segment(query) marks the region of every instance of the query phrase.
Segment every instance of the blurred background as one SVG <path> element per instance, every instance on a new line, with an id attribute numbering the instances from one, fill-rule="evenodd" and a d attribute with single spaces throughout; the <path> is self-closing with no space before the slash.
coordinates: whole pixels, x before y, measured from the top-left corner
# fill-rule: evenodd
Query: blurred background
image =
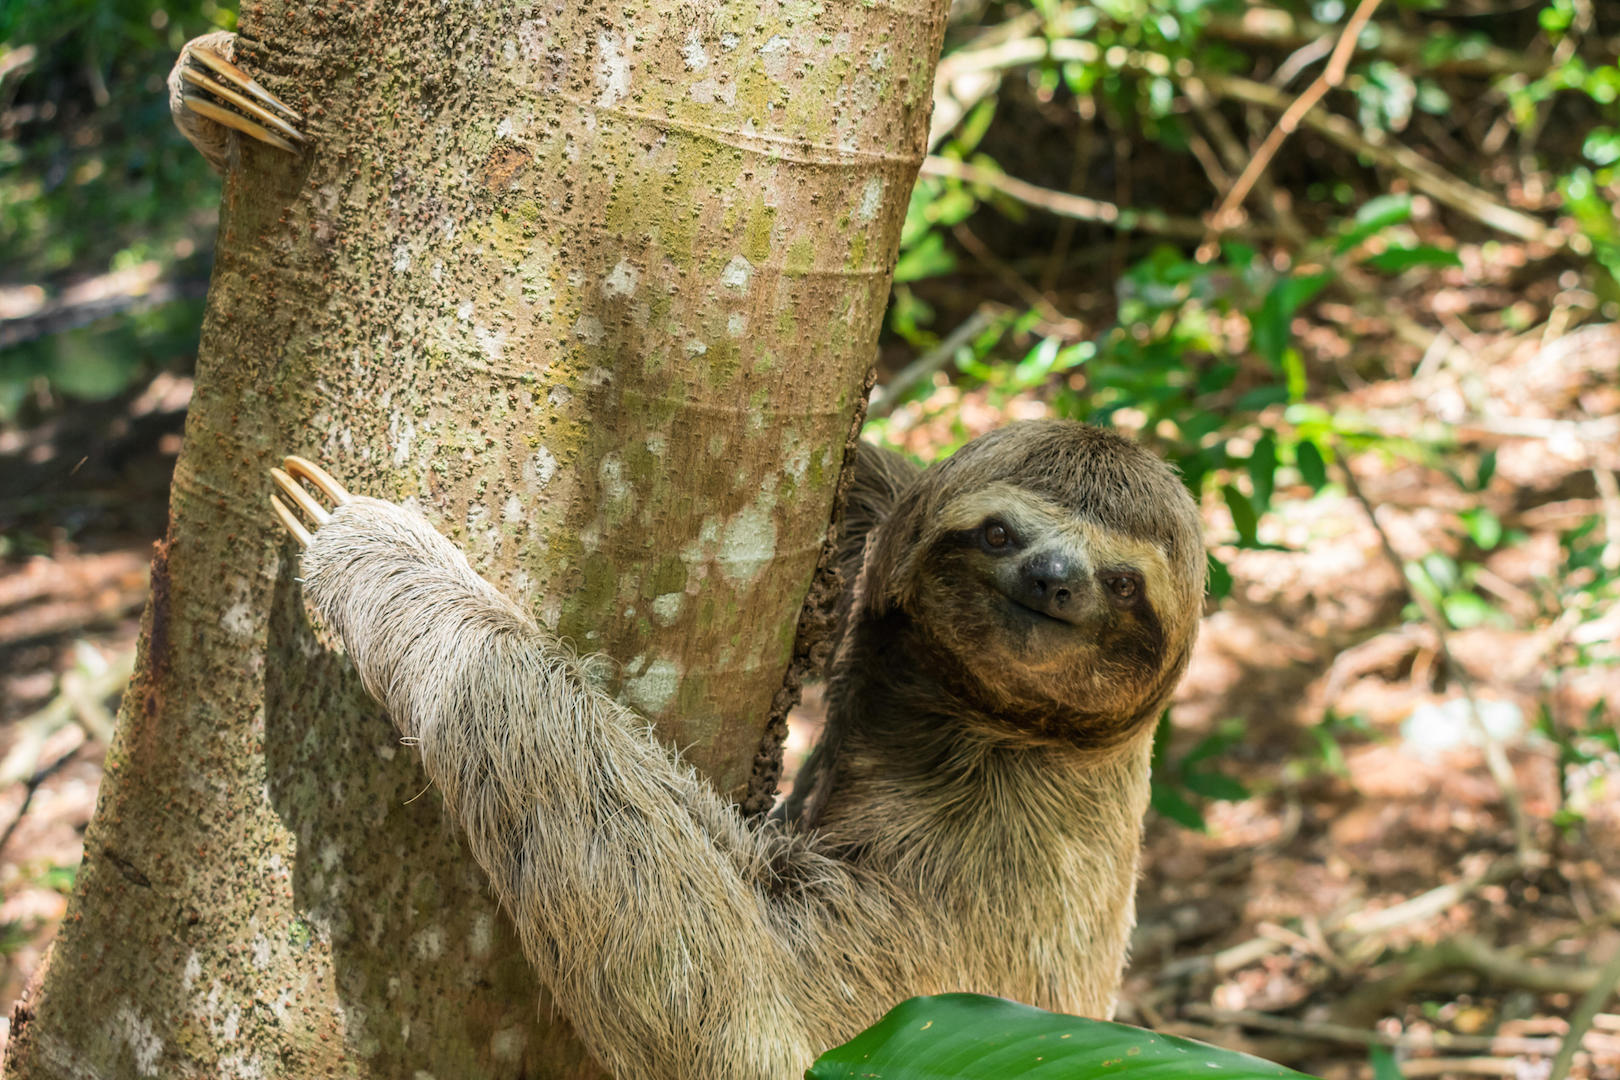
<path id="1" fill-rule="evenodd" d="M 935 91 L 933 144 L 910 207 L 867 435 L 927 460 L 1008 419 L 1058 414 L 1126 428 L 1176 462 L 1205 509 L 1212 589 L 1197 658 L 1159 733 L 1139 925 L 1120 1018 L 1259 1053 L 1325 1076 L 1620 1077 L 1620 1006 L 1606 996 L 1620 951 L 1620 484 L 1620 183 L 1620 4 L 1583 0 L 1389 0 L 1245 3 L 1234 0 L 957 3 Z M 211 2 L 0 0 L 0 1006 L 9 1007 L 55 929 L 78 865 L 117 697 L 130 669 L 151 544 L 163 533 L 214 240 L 219 182 L 171 127 L 162 80 L 184 39 L 234 24 L 234 10 Z M 801 755 L 819 720 L 814 690 L 798 713 L 788 756 Z"/>

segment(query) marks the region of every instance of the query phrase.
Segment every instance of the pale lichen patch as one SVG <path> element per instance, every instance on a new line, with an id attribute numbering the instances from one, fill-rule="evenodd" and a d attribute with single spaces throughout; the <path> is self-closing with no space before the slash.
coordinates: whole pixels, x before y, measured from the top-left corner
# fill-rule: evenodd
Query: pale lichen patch
<path id="1" fill-rule="evenodd" d="M 722 272 L 720 281 L 723 287 L 742 292 L 748 288 L 754 268 L 751 262 L 741 254 L 734 256 L 726 265 Z"/>
<path id="2" fill-rule="evenodd" d="M 596 84 L 599 91 L 597 102 L 600 107 L 610 107 L 616 104 L 628 94 L 630 85 L 630 65 L 622 42 L 617 34 L 608 32 L 598 34 L 599 59 L 597 69 Z"/>
<path id="3" fill-rule="evenodd" d="M 874 176 L 867 181 L 862 194 L 861 201 L 857 209 L 857 216 L 864 221 L 869 221 L 873 220 L 881 208 L 885 184 L 883 178 Z"/>
<path id="4" fill-rule="evenodd" d="M 605 329 L 601 321 L 594 316 L 587 314 L 582 314 L 576 321 L 573 327 L 574 336 L 590 345 L 601 345 L 606 337 Z"/>
<path id="5" fill-rule="evenodd" d="M 437 961 L 443 954 L 443 935 L 441 929 L 437 926 L 428 926 L 413 936 L 411 944 L 414 951 L 418 958 L 424 961 Z"/>
<path id="6" fill-rule="evenodd" d="M 247 600 L 241 600 L 229 607 L 220 618 L 220 626 L 233 637 L 244 638 L 252 635 L 256 624 L 254 605 Z"/>
<path id="7" fill-rule="evenodd" d="M 753 581 L 776 556 L 777 527 L 772 515 L 763 500 L 742 509 L 728 521 L 721 537 L 716 561 L 723 576 L 734 582 Z"/>
<path id="8" fill-rule="evenodd" d="M 409 459 L 415 435 L 415 425 L 413 419 L 407 414 L 396 412 L 390 417 L 389 432 L 390 438 L 395 447 L 392 459 L 394 467 L 403 467 Z"/>
<path id="9" fill-rule="evenodd" d="M 474 326 L 474 336 L 487 360 L 492 363 L 499 362 L 503 356 L 508 332 L 504 329 L 492 330 L 483 326 Z"/>
<path id="10" fill-rule="evenodd" d="M 469 935 L 469 952 L 472 957 L 477 958 L 487 957 L 493 947 L 493 922 L 488 912 L 480 912 L 474 917 Z"/>
<path id="11" fill-rule="evenodd" d="M 695 102 L 702 104 L 712 104 L 718 100 L 729 106 L 736 104 L 737 82 L 733 80 L 722 81 L 711 77 L 692 84 L 688 91 L 688 96 Z"/>
<path id="12" fill-rule="evenodd" d="M 118 1036 L 130 1050 L 137 1069 L 142 1076 L 157 1076 L 157 1064 L 163 1053 L 163 1044 L 152 1024 L 138 1015 L 132 1006 L 126 1003 L 119 1006 L 114 1017 L 114 1026 Z"/>
<path id="13" fill-rule="evenodd" d="M 629 296 L 634 293 L 639 279 L 639 271 L 626 260 L 621 259 L 603 281 L 602 289 L 604 294 L 610 298 Z"/>
<path id="14" fill-rule="evenodd" d="M 490 1055 L 497 1060 L 512 1062 L 520 1061 L 527 1046 L 527 1036 L 524 1027 L 515 1025 L 497 1031 L 490 1039 Z"/>
<path id="15" fill-rule="evenodd" d="M 732 312 L 728 318 L 727 329 L 728 335 L 734 338 L 742 338 L 747 332 L 747 321 L 746 316 L 739 312 Z"/>
<path id="16" fill-rule="evenodd" d="M 702 39 L 696 28 L 688 30 L 686 42 L 682 49 L 682 53 L 687 69 L 695 72 L 704 70 L 709 64 L 708 57 L 702 45 Z"/>
<path id="17" fill-rule="evenodd" d="M 527 460 L 523 461 L 523 485 L 533 494 L 537 494 L 557 475 L 557 457 L 545 447 L 541 447 Z"/>
<path id="18" fill-rule="evenodd" d="M 794 44 L 787 38 L 781 35 L 774 35 L 758 50 L 766 71 L 773 79 L 782 79 L 787 73 Z"/>
<path id="19" fill-rule="evenodd" d="M 684 592 L 668 592 L 655 597 L 651 603 L 651 608 L 654 620 L 662 626 L 672 625 L 678 617 L 685 598 Z"/>
<path id="20" fill-rule="evenodd" d="M 626 680 L 623 689 L 624 696 L 631 704 L 646 714 L 655 715 L 663 713 L 674 700 L 680 684 L 681 670 L 677 664 L 667 659 L 658 659 L 649 664 L 641 674 Z"/>

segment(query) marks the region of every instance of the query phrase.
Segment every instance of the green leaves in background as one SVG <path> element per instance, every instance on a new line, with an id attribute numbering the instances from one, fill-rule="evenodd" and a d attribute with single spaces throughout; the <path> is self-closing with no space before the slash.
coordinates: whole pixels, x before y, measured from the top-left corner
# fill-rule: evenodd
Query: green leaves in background
<path id="1" fill-rule="evenodd" d="M 1259 1058 L 1131 1026 L 1052 1013 L 999 998 L 968 994 L 912 998 L 893 1008 L 879 1023 L 849 1042 L 822 1055 L 806 1074 L 808 1080 L 961 1080 L 1080 1080 L 1095 1077 L 1116 1077 L 1125 1080 L 1171 1080 L 1218 1075 L 1224 1080 L 1274 1080 L 1306 1076 Z"/>
<path id="2" fill-rule="evenodd" d="M 1248 798 L 1250 793 L 1244 784 L 1217 768 L 1214 761 L 1242 743 L 1246 725 L 1242 719 L 1228 719 L 1217 726 L 1217 730 L 1201 739 L 1184 755 L 1175 759 L 1170 752 L 1174 731 L 1169 710 L 1164 710 L 1155 731 L 1152 758 L 1150 805 L 1160 815 L 1192 830 L 1206 832 L 1206 823 L 1199 804 L 1204 800 L 1239 801 Z"/>

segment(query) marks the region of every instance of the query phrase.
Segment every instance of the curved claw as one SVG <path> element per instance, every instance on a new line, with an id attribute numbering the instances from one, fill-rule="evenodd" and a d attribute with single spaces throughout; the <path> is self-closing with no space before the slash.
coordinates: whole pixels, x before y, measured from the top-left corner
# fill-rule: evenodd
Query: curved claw
<path id="1" fill-rule="evenodd" d="M 246 121 L 254 130 L 227 120 L 222 121 L 255 137 L 294 152 L 297 148 L 286 140 L 303 141 L 305 136 L 289 122 L 256 104 L 246 96 L 198 71 L 187 68 L 179 73 L 184 81 L 236 106 L 242 113 L 236 114 L 214 105 L 216 110 Z M 190 108 L 219 121 L 219 116 L 198 108 L 198 103 L 208 100 L 188 93 L 184 99 Z M 267 132 L 262 129 L 267 125 L 286 138 L 266 138 Z M 200 49 L 192 55 L 205 55 Z"/>
<path id="2" fill-rule="evenodd" d="M 351 501 L 352 497 L 343 486 L 313 462 L 297 456 L 289 456 L 284 461 L 285 469 L 271 467 L 270 473 L 280 491 L 304 517 L 315 523 L 316 529 L 330 521 L 332 515 L 303 487 L 306 482 L 332 503 L 340 506 Z M 282 525 L 306 548 L 311 542 L 311 534 L 298 514 L 273 493 L 270 499 L 272 508 Z"/>
<path id="3" fill-rule="evenodd" d="M 294 537 L 302 547 L 308 547 L 311 542 L 311 535 L 298 519 L 276 495 L 270 495 L 270 501 L 274 512 L 282 524 Z"/>
<path id="4" fill-rule="evenodd" d="M 191 49 L 191 57 L 228 81 L 285 116 L 295 123 L 303 121 L 301 114 L 289 107 L 260 85 L 245 71 L 210 48 L 202 46 Z M 295 137 L 303 137 L 294 132 Z"/>
<path id="5" fill-rule="evenodd" d="M 352 501 L 352 497 L 342 485 L 316 464 L 300 456 L 288 456 L 284 462 L 287 472 L 307 480 L 336 504 L 341 505 Z"/>
<path id="6" fill-rule="evenodd" d="M 277 484 L 305 516 L 313 520 L 318 526 L 326 524 L 330 519 L 330 514 L 312 498 L 292 476 L 278 468 L 273 468 L 269 471 Z"/>

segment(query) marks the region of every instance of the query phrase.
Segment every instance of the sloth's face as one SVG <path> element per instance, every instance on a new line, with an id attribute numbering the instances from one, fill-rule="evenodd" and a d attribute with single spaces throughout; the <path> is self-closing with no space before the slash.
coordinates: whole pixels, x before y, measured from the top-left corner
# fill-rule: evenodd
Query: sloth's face
<path id="1" fill-rule="evenodd" d="M 1150 539 L 1114 532 L 1044 496 L 1004 481 L 951 498 L 938 512 L 912 594 L 913 613 L 961 687 L 1012 726 L 1033 735 L 1106 743 L 1124 732 L 1112 729 L 1134 717 L 1162 691 L 1168 663 L 1178 667 L 1190 640 L 1184 587 L 1178 588 L 1164 548 Z"/>
<path id="2" fill-rule="evenodd" d="M 1206 568 L 1197 507 L 1175 472 L 1157 456 L 1116 433 L 1061 419 L 1011 424 L 974 440 L 915 479 L 870 543 L 859 587 L 862 610 L 874 617 L 903 612 L 923 638 L 931 673 L 1004 733 L 1095 748 L 1115 746 L 1152 721 L 1185 667 L 1200 616 Z"/>

